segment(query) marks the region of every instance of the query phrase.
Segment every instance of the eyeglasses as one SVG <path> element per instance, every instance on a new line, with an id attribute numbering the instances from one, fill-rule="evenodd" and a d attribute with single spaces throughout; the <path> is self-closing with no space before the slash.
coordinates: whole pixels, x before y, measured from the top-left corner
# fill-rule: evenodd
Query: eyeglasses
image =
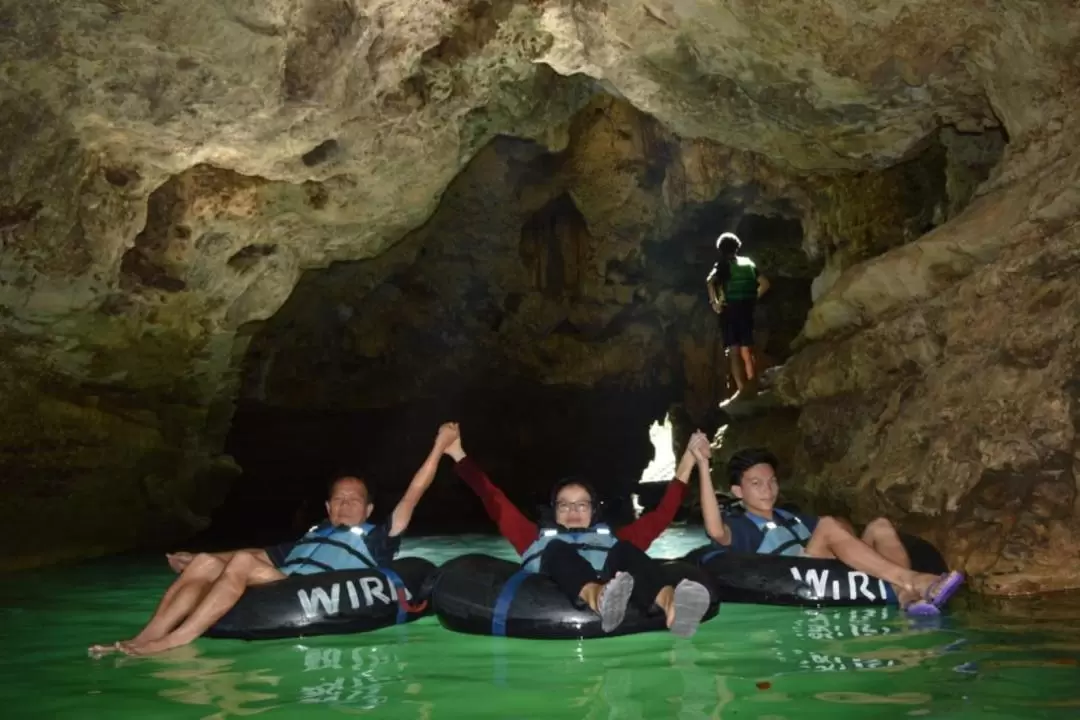
<path id="1" fill-rule="evenodd" d="M 591 508 L 591 501 L 581 501 L 573 503 L 562 501 L 556 504 L 556 508 L 558 512 L 568 512 L 572 510 L 579 512 L 585 512 Z"/>

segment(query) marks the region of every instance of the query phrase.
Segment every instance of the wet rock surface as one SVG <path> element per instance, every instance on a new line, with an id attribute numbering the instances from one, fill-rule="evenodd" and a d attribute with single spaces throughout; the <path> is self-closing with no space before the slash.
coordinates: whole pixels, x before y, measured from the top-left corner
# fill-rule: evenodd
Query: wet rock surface
<path id="1" fill-rule="evenodd" d="M 586 406 L 585 388 L 668 407 L 683 428 L 720 421 L 716 325 L 700 290 L 713 236 L 737 227 L 774 285 L 762 347 L 767 364 L 786 362 L 773 391 L 786 408 L 774 431 L 807 500 L 865 517 L 884 511 L 933 538 L 990 593 L 1080 586 L 1076 548 L 1076 212 L 1077 11 L 1072 3 L 820 2 L 470 2 L 321 0 L 221 3 L 130 0 L 0 3 L 4 159 L 0 166 L 0 511 L 7 567 L 179 539 L 204 528 L 241 469 L 224 451 L 238 401 L 248 419 L 260 413 L 397 411 L 480 386 L 549 389 Z M 619 438 L 633 438 L 612 490 L 646 461 L 643 420 L 628 412 Z M 767 422 L 730 423 L 726 445 L 770 436 Z M 486 451 L 499 469 L 526 446 L 508 442 Z M 66 529 L 42 542 L 29 530 L 47 520 Z M 598 460 L 568 444 L 561 451 L 591 469 Z M 449 403 L 402 427 L 428 428 Z"/>

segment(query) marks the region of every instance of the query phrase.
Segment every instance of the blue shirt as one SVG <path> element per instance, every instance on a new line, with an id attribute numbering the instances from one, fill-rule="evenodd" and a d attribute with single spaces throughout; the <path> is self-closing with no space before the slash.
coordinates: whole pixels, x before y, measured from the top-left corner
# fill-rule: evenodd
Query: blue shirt
<path id="1" fill-rule="evenodd" d="M 388 566 L 400 548 L 401 540 L 401 535 L 390 537 L 392 518 L 388 518 L 382 524 L 375 526 L 365 539 L 367 545 L 379 567 Z M 265 549 L 270 560 L 276 568 L 280 568 L 297 543 L 293 541 L 272 546 Z"/>
<path id="2" fill-rule="evenodd" d="M 726 547 L 732 552 L 755 553 L 763 540 L 764 534 L 755 524 L 753 520 L 740 513 L 732 515 L 724 515 L 724 521 L 731 533 L 731 545 Z M 811 534 L 815 531 L 819 517 L 797 513 L 791 513 L 803 523 Z M 780 522 L 780 517 L 773 517 L 774 522 Z"/>

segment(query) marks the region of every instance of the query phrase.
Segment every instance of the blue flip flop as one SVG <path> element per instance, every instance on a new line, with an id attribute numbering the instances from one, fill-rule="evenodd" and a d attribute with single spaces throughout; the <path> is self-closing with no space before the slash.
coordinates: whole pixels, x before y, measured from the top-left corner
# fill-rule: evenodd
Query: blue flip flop
<path id="1" fill-rule="evenodd" d="M 940 614 L 942 608 L 956 592 L 964 582 L 965 578 L 962 572 L 952 571 L 938 580 L 929 587 L 924 595 L 924 599 L 910 605 L 905 609 L 907 614 L 917 616 L 928 616 Z"/>

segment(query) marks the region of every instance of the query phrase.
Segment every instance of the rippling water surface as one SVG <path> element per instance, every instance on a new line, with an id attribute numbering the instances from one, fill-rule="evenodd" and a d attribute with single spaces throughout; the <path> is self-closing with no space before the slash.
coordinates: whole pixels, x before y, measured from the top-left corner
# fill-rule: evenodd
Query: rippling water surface
<path id="1" fill-rule="evenodd" d="M 85 650 L 90 643 L 130 637 L 148 616 L 172 576 L 162 558 L 113 560 L 0 576 L 0 718 L 304 718 L 322 715 L 425 719 L 459 718 L 636 720 L 642 718 L 791 720 L 810 718 L 1080 718 L 1080 604 L 1068 598 L 1049 598 L 1006 606 L 977 605 L 961 596 L 948 617 L 916 624 L 890 608 L 808 611 L 799 609 L 729 604 L 691 640 L 678 641 L 662 633 L 579 642 L 514 640 L 451 634 L 431 619 L 363 635 L 255 642 L 204 640 L 160 657 L 88 659 Z M 484 552 L 514 558 L 510 545 L 495 537 L 467 537 L 407 539 L 404 552 L 440 562 L 465 552 Z M 657 557 L 675 557 L 700 544 L 701 529 L 671 529 L 651 549 Z"/>

